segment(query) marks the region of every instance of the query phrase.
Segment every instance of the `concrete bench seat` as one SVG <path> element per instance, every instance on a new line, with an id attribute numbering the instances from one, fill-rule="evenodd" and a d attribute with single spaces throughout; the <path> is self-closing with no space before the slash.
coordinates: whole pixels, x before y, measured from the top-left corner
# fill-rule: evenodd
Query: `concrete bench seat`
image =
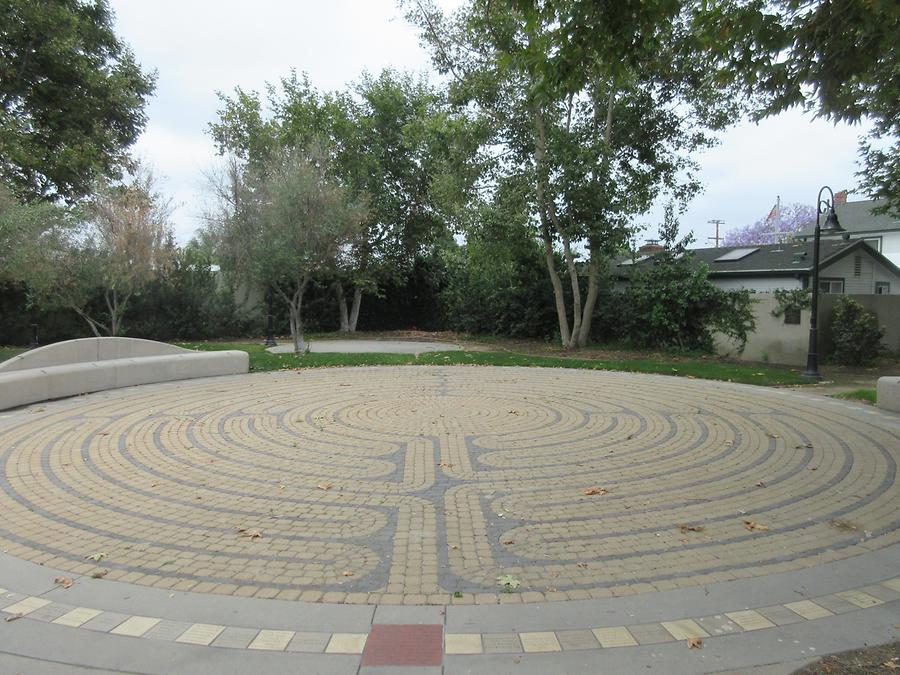
<path id="1" fill-rule="evenodd" d="M 247 373 L 249 369 L 249 356 L 246 352 L 233 350 L 212 352 L 193 351 L 158 342 L 128 338 L 88 338 L 58 343 L 27 352 L 0 364 L 0 410 L 38 402 L 105 390 L 144 384 L 204 377 Z"/>
<path id="2" fill-rule="evenodd" d="M 877 406 L 882 409 L 900 413 L 900 376 L 880 377 L 877 382 Z"/>

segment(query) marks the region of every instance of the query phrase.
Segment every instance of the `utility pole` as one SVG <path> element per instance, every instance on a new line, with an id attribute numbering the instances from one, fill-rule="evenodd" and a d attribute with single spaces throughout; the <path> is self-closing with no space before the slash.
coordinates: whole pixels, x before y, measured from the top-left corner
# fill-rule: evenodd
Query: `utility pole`
<path id="1" fill-rule="evenodd" d="M 719 234 L 720 229 L 720 225 L 723 225 L 725 221 L 720 219 L 713 219 L 708 221 L 709 224 L 715 224 L 716 228 L 716 233 L 714 237 L 707 237 L 708 240 L 715 240 L 715 247 L 718 248 L 719 246 L 719 241 L 723 239 Z"/>

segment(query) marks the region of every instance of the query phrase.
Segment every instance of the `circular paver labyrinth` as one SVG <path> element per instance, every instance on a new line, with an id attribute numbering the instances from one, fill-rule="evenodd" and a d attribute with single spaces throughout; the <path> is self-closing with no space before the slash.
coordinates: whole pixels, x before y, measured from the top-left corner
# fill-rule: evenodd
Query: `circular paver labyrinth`
<path id="1" fill-rule="evenodd" d="M 526 601 L 598 597 L 755 576 L 816 565 L 900 541 L 896 466 L 900 435 L 881 415 L 786 392 L 665 377 L 548 369 L 398 367 L 286 372 L 192 381 L 109 392 L 13 413 L 0 425 L 0 548 L 14 555 L 72 572 L 183 590 L 340 602 L 442 602 L 486 600 L 500 590 L 497 578 L 506 574 L 520 583 L 514 593 Z"/>

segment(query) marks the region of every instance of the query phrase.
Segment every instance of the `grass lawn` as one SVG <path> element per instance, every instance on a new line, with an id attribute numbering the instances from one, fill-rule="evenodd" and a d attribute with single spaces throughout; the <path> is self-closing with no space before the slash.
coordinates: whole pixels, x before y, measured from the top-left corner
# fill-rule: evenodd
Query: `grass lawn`
<path id="1" fill-rule="evenodd" d="M 834 394 L 834 397 L 851 400 L 860 401 L 872 404 L 876 404 L 876 389 L 869 389 L 865 388 L 852 391 Z"/>
<path id="2" fill-rule="evenodd" d="M 624 371 L 661 374 L 703 379 L 720 380 L 769 386 L 809 383 L 797 371 L 786 367 L 764 366 L 699 358 L 602 358 L 575 358 L 517 353 L 505 351 L 456 351 L 423 353 L 417 357 L 411 355 L 378 353 L 362 354 L 312 353 L 300 356 L 292 354 L 274 354 L 267 352 L 262 344 L 217 342 L 213 343 L 181 343 L 183 347 L 201 350 L 239 349 L 249 353 L 251 371 L 264 371 L 316 367 L 337 367 L 363 365 L 481 365 L 504 366 L 547 367 Z"/>
<path id="3" fill-rule="evenodd" d="M 13 357 L 26 351 L 29 349 L 22 347 L 4 347 L 0 346 L 0 361 L 3 361 Z"/>

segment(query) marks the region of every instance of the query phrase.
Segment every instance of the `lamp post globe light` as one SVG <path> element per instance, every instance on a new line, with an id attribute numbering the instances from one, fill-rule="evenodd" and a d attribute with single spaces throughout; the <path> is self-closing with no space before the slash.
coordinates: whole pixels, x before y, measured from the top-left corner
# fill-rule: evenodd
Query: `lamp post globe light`
<path id="1" fill-rule="evenodd" d="M 819 283 L 820 232 L 833 233 L 842 232 L 834 207 L 834 193 L 830 187 L 825 186 L 820 189 L 817 200 L 816 212 L 816 224 L 814 232 L 814 256 L 813 265 L 811 309 L 807 366 L 804 376 L 818 380 L 822 378 L 818 370 L 818 352 L 817 319 Z M 824 227 L 820 227 L 820 219 L 822 215 L 826 215 Z M 831 198 L 823 199 L 823 193 L 827 190 Z"/>

